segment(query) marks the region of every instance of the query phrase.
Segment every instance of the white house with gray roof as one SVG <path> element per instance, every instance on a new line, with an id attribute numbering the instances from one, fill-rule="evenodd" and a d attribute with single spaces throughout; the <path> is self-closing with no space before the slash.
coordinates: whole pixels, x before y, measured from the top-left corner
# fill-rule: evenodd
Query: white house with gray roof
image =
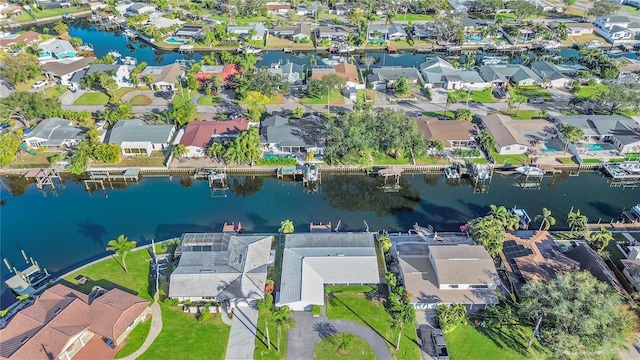
<path id="1" fill-rule="evenodd" d="M 165 150 L 169 145 L 174 135 L 176 128 L 174 125 L 148 125 L 142 120 L 136 119 L 130 120 L 121 120 L 117 122 L 109 132 L 109 144 L 116 144 L 121 146 L 123 156 L 130 156 L 143 155 L 150 156 L 152 151 L 158 151 Z"/>
<path id="2" fill-rule="evenodd" d="M 266 28 L 263 22 L 259 22 L 257 23 L 251 23 L 247 26 L 227 26 L 227 32 L 234 34 L 238 36 L 248 36 L 250 31 L 254 29 L 255 33 L 251 38 L 251 40 L 261 40 L 265 37 Z"/>
<path id="3" fill-rule="evenodd" d="M 573 83 L 573 78 L 577 70 L 573 67 L 562 65 L 557 65 L 547 61 L 536 61 L 531 64 L 531 69 L 541 77 L 543 86 L 560 87 L 570 87 Z"/>
<path id="4" fill-rule="evenodd" d="M 84 139 L 87 128 L 72 125 L 72 121 L 55 117 L 42 120 L 23 140 L 28 147 L 36 149 L 42 146 L 53 147 L 71 147 L 76 145 Z"/>
<path id="5" fill-rule="evenodd" d="M 375 89 L 382 90 L 392 87 L 395 82 L 402 77 L 406 78 L 409 84 L 419 84 L 420 86 L 424 86 L 424 80 L 420 72 L 421 71 L 414 67 L 384 66 L 385 67 L 373 68 L 371 69 L 371 73 L 367 77 L 367 84 L 373 84 Z"/>
<path id="6" fill-rule="evenodd" d="M 617 115 L 579 115 L 575 116 L 556 116 L 552 119 L 559 127 L 561 123 L 575 126 L 581 129 L 584 133 L 584 140 L 593 142 L 598 141 L 609 143 L 613 145 L 618 152 L 623 153 L 635 153 L 640 152 L 640 126 L 635 120 Z"/>
<path id="7" fill-rule="evenodd" d="M 119 88 L 124 87 L 134 87 L 130 79 L 130 73 L 134 66 L 119 64 L 92 64 L 83 70 L 77 72 L 70 78 L 69 83 L 74 86 L 80 87 L 85 76 L 93 73 L 110 74 Z"/>
<path id="8" fill-rule="evenodd" d="M 449 90 L 465 89 L 480 90 L 491 86 L 491 83 L 486 81 L 474 70 L 466 70 L 456 69 L 451 63 L 440 57 L 432 57 L 421 64 L 420 68 L 424 77 L 425 87 L 434 88 L 443 88 Z"/>
<path id="9" fill-rule="evenodd" d="M 376 43 L 399 40 L 406 40 L 407 36 L 406 30 L 404 28 L 401 24 L 393 22 L 389 24 L 370 24 L 367 29 L 367 41 L 370 42 Z"/>
<path id="10" fill-rule="evenodd" d="M 636 34 L 636 33 L 633 29 L 638 27 L 637 23 L 633 23 L 628 17 L 619 15 L 612 15 L 610 16 L 602 16 L 596 17 L 594 24 L 595 32 L 599 34 L 612 44 L 626 40 L 632 40 Z"/>
<path id="11" fill-rule="evenodd" d="M 304 79 L 304 66 L 296 64 L 290 62 L 285 64 L 275 63 L 267 70 L 271 73 L 281 75 L 287 79 L 290 84 L 301 84 Z"/>
<path id="12" fill-rule="evenodd" d="M 480 75 L 485 81 L 489 82 L 495 86 L 506 86 L 506 84 L 511 83 L 521 86 L 538 85 L 542 84 L 542 80 L 532 69 L 520 64 L 498 64 L 494 65 L 485 65 L 478 68 Z"/>
<path id="13" fill-rule="evenodd" d="M 509 116 L 500 114 L 492 114 L 481 118 L 483 126 L 491 133 L 495 140 L 498 153 L 501 155 L 526 154 L 529 147 L 529 141 L 516 129 L 510 126 L 513 121 Z"/>
<path id="14" fill-rule="evenodd" d="M 316 154 L 323 154 L 325 144 L 324 131 L 324 124 L 321 118 L 314 115 L 310 115 L 291 123 L 286 119 L 276 114 L 265 119 L 261 123 L 261 144 L 264 149 L 272 152 L 293 154 L 303 152 L 312 151 Z"/>
<path id="15" fill-rule="evenodd" d="M 246 236 L 227 233 L 184 233 L 175 254 L 179 259 L 177 267 L 170 276 L 169 297 L 181 300 L 229 302 L 231 306 L 246 303 L 252 303 L 264 297 L 264 290 L 270 256 L 272 236 Z"/>
<path id="16" fill-rule="evenodd" d="M 302 234 L 286 234 L 283 258 L 280 292 L 276 297 L 278 306 L 288 305 L 294 311 L 309 310 L 312 305 L 324 305 L 324 285 L 349 285 L 378 284 L 380 279 L 373 235 L 364 233 L 306 233 Z"/>

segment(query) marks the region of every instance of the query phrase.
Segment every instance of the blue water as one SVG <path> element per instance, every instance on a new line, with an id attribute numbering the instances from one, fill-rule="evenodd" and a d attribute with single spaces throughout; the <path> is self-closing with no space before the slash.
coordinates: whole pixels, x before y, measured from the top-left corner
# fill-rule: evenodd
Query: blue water
<path id="1" fill-rule="evenodd" d="M 465 40 L 468 41 L 477 42 L 482 40 L 483 39 L 482 36 L 465 36 Z"/>
<path id="2" fill-rule="evenodd" d="M 587 149 L 590 151 L 599 151 L 610 150 L 614 148 L 611 145 L 607 144 L 595 144 L 589 143 L 591 144 L 586 144 Z"/>
<path id="3" fill-rule="evenodd" d="M 552 152 L 556 152 L 564 150 L 562 148 L 558 148 L 557 146 L 558 145 L 553 142 L 549 142 L 548 140 L 544 140 L 543 143 L 544 145 L 543 152 L 548 152 L 548 153 Z"/>
<path id="4" fill-rule="evenodd" d="M 173 44 L 181 44 L 185 43 L 185 40 L 177 38 L 171 37 L 168 38 L 164 40 L 166 43 Z"/>

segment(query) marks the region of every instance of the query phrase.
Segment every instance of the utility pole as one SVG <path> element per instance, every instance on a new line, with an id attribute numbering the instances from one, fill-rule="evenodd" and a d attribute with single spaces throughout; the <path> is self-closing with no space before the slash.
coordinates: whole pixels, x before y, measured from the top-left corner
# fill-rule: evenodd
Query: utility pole
<path id="1" fill-rule="evenodd" d="M 539 331 L 539 329 L 542 319 L 542 315 L 538 315 L 537 323 L 536 326 L 533 331 L 528 343 L 527 349 L 529 349 L 532 343 L 534 336 L 538 335 Z"/>

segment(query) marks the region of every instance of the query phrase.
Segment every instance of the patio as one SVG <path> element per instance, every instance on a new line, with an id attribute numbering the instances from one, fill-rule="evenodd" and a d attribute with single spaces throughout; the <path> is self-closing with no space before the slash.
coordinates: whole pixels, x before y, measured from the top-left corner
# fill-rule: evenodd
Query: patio
<path id="1" fill-rule="evenodd" d="M 95 335 L 88 341 L 84 347 L 77 352 L 73 358 L 77 360 L 111 359 L 114 359 L 116 355 L 120 350 L 127 342 L 123 342 L 119 345 L 113 349 L 107 346 L 104 340 L 99 336 Z"/>

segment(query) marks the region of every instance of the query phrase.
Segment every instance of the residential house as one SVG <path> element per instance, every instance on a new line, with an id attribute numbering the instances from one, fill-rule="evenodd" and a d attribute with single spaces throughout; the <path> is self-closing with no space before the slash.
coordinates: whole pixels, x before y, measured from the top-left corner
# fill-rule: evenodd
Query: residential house
<path id="1" fill-rule="evenodd" d="M 12 33 L 4 35 L 0 37 L 0 48 L 6 50 L 10 49 L 14 46 L 22 44 L 26 46 L 30 46 L 31 45 L 40 38 L 40 34 L 34 31 L 27 31 L 20 33 Z"/>
<path id="2" fill-rule="evenodd" d="M 177 87 L 184 75 L 184 67 L 176 63 L 163 66 L 148 66 L 139 74 L 141 81 L 146 75 L 150 75 L 151 79 L 151 88 L 157 91 L 175 91 Z"/>
<path id="3" fill-rule="evenodd" d="M 109 132 L 108 139 L 108 143 L 119 145 L 124 156 L 151 155 L 152 151 L 161 151 L 167 149 L 175 133 L 176 127 L 173 125 L 148 125 L 142 120 L 136 118 L 131 120 L 121 120 L 117 122 Z"/>
<path id="4" fill-rule="evenodd" d="M 77 87 L 80 87 L 84 78 L 88 75 L 95 73 L 106 74 L 111 74 L 118 88 L 125 87 L 135 87 L 131 82 L 130 77 L 133 66 L 118 64 L 93 64 L 83 70 L 76 72 L 69 80 L 70 84 Z"/>
<path id="5" fill-rule="evenodd" d="M 586 240 L 577 240 L 568 243 L 569 249 L 563 254 L 579 263 L 580 267 L 579 271 L 588 271 L 598 280 L 608 284 L 618 290 L 622 290 L 622 286 L 613 273 L 609 268 L 602 257 L 594 250 L 589 246 Z"/>
<path id="6" fill-rule="evenodd" d="M 526 154 L 529 148 L 529 142 L 521 133 L 510 126 L 512 120 L 510 116 L 499 114 L 494 114 L 481 117 L 482 124 L 493 136 L 496 142 L 497 150 L 500 155 L 519 154 Z"/>
<path id="7" fill-rule="evenodd" d="M 283 256 L 280 292 L 276 302 L 277 306 L 289 306 L 290 310 L 299 311 L 310 310 L 313 305 L 325 305 L 324 285 L 350 285 L 379 284 L 380 276 L 373 235 L 366 233 L 300 233 L 300 234 L 286 234 Z"/>
<path id="8" fill-rule="evenodd" d="M 146 23 L 146 26 L 152 26 L 158 29 L 165 29 L 185 24 L 185 22 L 177 18 L 172 19 L 164 17 L 162 13 L 158 12 L 150 13 L 149 17 Z"/>
<path id="9" fill-rule="evenodd" d="M 577 271 L 580 269 L 580 263 L 570 258 L 563 253 L 558 245 L 551 237 L 548 231 L 535 231 L 521 230 L 523 231 L 506 232 L 502 250 L 499 255 L 506 270 L 507 277 L 512 284 L 518 289 L 529 281 L 536 280 L 547 282 L 555 278 L 556 274 Z"/>
<path id="10" fill-rule="evenodd" d="M 350 33 L 355 32 L 352 28 L 340 25 L 331 25 L 329 26 L 321 26 L 317 28 L 316 33 L 316 39 L 321 41 L 323 40 L 342 41 L 347 39 Z"/>
<path id="11" fill-rule="evenodd" d="M 225 84 L 229 83 L 233 78 L 236 74 L 240 73 L 239 69 L 239 65 L 235 64 L 227 64 L 225 65 L 205 65 L 201 66 L 200 71 L 196 73 L 196 77 L 199 82 L 207 82 L 211 77 L 216 76 L 220 77 Z"/>
<path id="12" fill-rule="evenodd" d="M 396 244 L 394 255 L 398 260 L 404 285 L 410 297 L 410 303 L 419 309 L 435 309 L 438 305 L 461 304 L 467 307 L 469 311 L 479 310 L 498 303 L 498 298 L 496 292 L 500 283 L 499 277 L 493 260 L 484 247 L 477 245 L 450 245 L 412 243 L 414 244 Z"/>
<path id="13" fill-rule="evenodd" d="M 531 69 L 521 64 L 498 64 L 494 65 L 484 65 L 477 68 L 480 75 L 485 81 L 490 83 L 497 87 L 504 87 L 510 83 L 520 86 L 539 85 L 542 83 L 542 79 Z"/>
<path id="14" fill-rule="evenodd" d="M 75 49 L 68 40 L 54 39 L 41 43 L 37 47 L 39 54 L 39 60 L 42 61 L 75 57 L 77 53 Z"/>
<path id="15" fill-rule="evenodd" d="M 248 304 L 255 304 L 255 301 L 263 298 L 271 250 L 272 236 L 245 236 L 232 233 L 184 233 L 176 250 L 176 255 L 179 259 L 178 266 L 172 273 L 170 277 L 168 297 L 181 300 L 224 302 L 232 306 Z"/>
<path id="16" fill-rule="evenodd" d="M 453 11 L 461 13 L 467 13 L 471 7 L 472 7 L 474 2 L 469 1 L 465 0 L 448 0 L 449 5 L 452 10 Z"/>
<path id="17" fill-rule="evenodd" d="M 413 25 L 413 36 L 412 34 L 413 39 L 418 39 L 422 40 L 431 39 L 435 39 L 439 36 L 435 28 L 435 24 L 431 22 L 427 23 L 417 23 Z"/>
<path id="18" fill-rule="evenodd" d="M 357 67 L 355 65 L 347 63 L 343 63 L 330 66 L 312 68 L 312 79 L 321 80 L 325 76 L 329 74 L 335 74 L 343 78 L 345 82 L 344 87 L 345 90 L 350 97 L 352 92 L 354 96 L 350 99 L 356 101 L 355 95 L 356 93 L 355 89 L 364 88 L 364 84 L 360 84 Z M 354 89 L 354 92 L 349 90 Z"/>
<path id="19" fill-rule="evenodd" d="M 310 39 L 311 35 L 310 24 L 302 22 L 297 25 L 293 26 L 277 26 L 270 30 L 273 35 L 296 42 L 302 41 L 304 39 Z"/>
<path id="20" fill-rule="evenodd" d="M 185 39 L 195 41 L 203 39 L 203 34 L 204 30 L 202 26 L 194 25 L 184 25 L 173 35 L 178 38 Z"/>
<path id="21" fill-rule="evenodd" d="M 178 136 L 180 144 L 184 145 L 187 150 L 186 157 L 201 157 L 207 155 L 206 150 L 212 141 L 221 141 L 234 139 L 239 133 L 248 129 L 249 125 L 249 120 L 242 118 L 235 118 L 237 119 L 222 121 L 195 121 L 188 123 Z"/>
<path id="22" fill-rule="evenodd" d="M 431 88 L 442 88 L 448 90 L 466 89 L 471 90 L 481 90 L 491 86 L 491 83 L 484 80 L 477 71 L 469 70 L 456 69 L 452 64 L 440 57 L 432 57 L 421 64 L 420 68 L 424 76 L 425 86 Z"/>
<path id="23" fill-rule="evenodd" d="M 324 149 L 325 142 L 324 135 L 324 123 L 320 117 L 312 115 L 299 119 L 292 123 L 277 114 L 264 119 L 261 123 L 261 144 L 264 149 L 276 153 L 285 153 L 289 154 L 302 153 L 312 151 L 316 154 L 322 154 Z"/>
<path id="24" fill-rule="evenodd" d="M 20 16 L 22 13 L 22 7 L 18 5 L 14 4 L 10 4 L 6 2 L 0 2 L 0 19 L 12 18 L 13 17 Z"/>
<path id="25" fill-rule="evenodd" d="M 5 359 L 26 359 L 33 360 L 70 359 L 80 351 L 95 336 L 104 347 L 103 339 L 112 341 L 115 345 L 121 344 L 135 327 L 146 319 L 149 313 L 149 302 L 117 288 L 109 290 L 100 289 L 87 295 L 58 283 L 47 289 L 30 304 L 16 313 L 0 331 L 0 358 Z"/>
<path id="26" fill-rule="evenodd" d="M 23 140 L 28 147 L 36 149 L 42 146 L 46 146 L 50 148 L 71 147 L 76 145 L 84 139 L 87 128 L 79 126 L 72 125 L 72 121 L 55 117 L 53 118 L 45 119 L 41 121 L 27 134 Z"/>
<path id="27" fill-rule="evenodd" d="M 623 266 L 623 273 L 635 290 L 636 292 L 640 293 L 640 246 L 629 246 L 629 252 L 626 259 L 620 259 Z"/>
<path id="28" fill-rule="evenodd" d="M 466 37 L 471 37 L 480 36 L 483 32 L 487 31 L 493 24 L 493 22 L 488 20 L 474 19 L 466 18 L 462 20 L 463 28 Z"/>
<path id="29" fill-rule="evenodd" d="M 124 16 L 140 15 L 151 13 L 156 11 L 156 6 L 152 4 L 142 3 L 134 3 L 129 6 L 124 14 Z"/>
<path id="30" fill-rule="evenodd" d="M 553 118 L 557 125 L 566 124 L 576 126 L 584 132 L 584 141 L 589 142 L 603 142 L 611 144 L 618 152 L 623 154 L 640 152 L 640 127 L 636 121 L 619 115 L 578 115 L 576 116 L 557 116 Z"/>
<path id="31" fill-rule="evenodd" d="M 546 61 L 535 61 L 530 65 L 532 70 L 540 77 L 542 86 L 547 87 L 571 87 L 574 81 L 573 78 L 576 72 L 576 68 L 568 66 L 559 65 Z"/>
<path id="32" fill-rule="evenodd" d="M 367 42 L 377 43 L 400 40 L 407 40 L 407 34 L 404 28 L 401 24 L 394 22 L 389 23 L 391 24 L 369 24 L 367 31 Z"/>
<path id="33" fill-rule="evenodd" d="M 619 15 L 612 15 L 610 16 L 598 16 L 594 22 L 595 32 L 604 37 L 609 42 L 613 44 L 622 40 L 632 40 L 636 33 L 628 28 L 633 24 L 628 17 Z"/>
<path id="34" fill-rule="evenodd" d="M 259 22 L 257 23 L 251 23 L 247 26 L 227 26 L 227 32 L 233 34 L 237 35 L 239 37 L 244 38 L 248 38 L 251 31 L 255 31 L 255 34 L 251 36 L 250 40 L 263 40 L 266 32 L 266 28 L 263 22 Z"/>
<path id="35" fill-rule="evenodd" d="M 267 13 L 275 15 L 284 15 L 288 13 L 291 9 L 291 5 L 290 3 L 280 2 L 266 2 L 263 6 L 267 9 Z"/>
<path id="36" fill-rule="evenodd" d="M 372 68 L 371 73 L 367 77 L 367 84 L 373 84 L 374 88 L 380 90 L 386 90 L 392 87 L 396 80 L 402 77 L 406 78 L 410 84 L 419 84 L 420 86 L 424 86 L 424 80 L 421 75 L 419 70 L 415 68 L 392 66 L 385 66 L 377 68 Z"/>
<path id="37" fill-rule="evenodd" d="M 334 14 L 340 16 L 346 16 L 349 12 L 354 6 L 350 3 L 335 3 L 330 11 L 331 14 Z"/>
<path id="38" fill-rule="evenodd" d="M 76 73 L 81 72 L 89 67 L 97 59 L 94 57 L 84 57 L 80 58 L 69 58 L 56 61 L 47 62 L 42 66 L 43 72 L 47 78 L 56 80 L 62 85 L 69 85 L 71 79 Z"/>
<path id="39" fill-rule="evenodd" d="M 632 58 L 620 57 L 615 59 L 618 67 L 619 73 L 617 80 L 623 83 L 636 83 L 640 81 L 640 60 Z"/>
<path id="40" fill-rule="evenodd" d="M 274 74 L 280 75 L 286 78 L 289 83 L 293 85 L 297 85 L 301 84 L 305 80 L 304 71 L 304 65 L 300 65 L 289 62 L 285 64 L 276 63 L 271 65 L 268 69 L 268 71 Z"/>
<path id="41" fill-rule="evenodd" d="M 472 135 L 475 126 L 470 121 L 442 121 L 435 118 L 420 118 L 415 121 L 417 121 L 418 127 L 421 131 L 425 140 L 439 140 L 444 141 L 445 149 L 466 148 L 466 149 L 475 148 L 475 142 Z"/>
<path id="42" fill-rule="evenodd" d="M 593 34 L 594 30 L 594 26 L 593 23 L 587 22 L 562 22 L 566 25 L 567 29 L 567 36 L 572 37 L 588 35 Z M 553 29 L 558 26 L 561 22 L 552 22 L 548 26 Z"/>

